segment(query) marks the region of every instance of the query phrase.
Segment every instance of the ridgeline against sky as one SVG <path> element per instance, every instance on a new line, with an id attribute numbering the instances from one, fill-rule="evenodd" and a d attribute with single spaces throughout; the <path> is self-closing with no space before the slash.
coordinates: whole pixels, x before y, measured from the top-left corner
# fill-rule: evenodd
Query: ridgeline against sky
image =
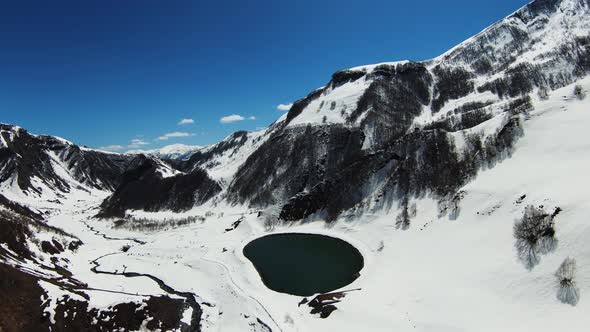
<path id="1" fill-rule="evenodd" d="M 58 135 L 91 147 L 109 147 L 114 150 L 148 149 L 174 143 L 208 145 L 239 129 L 251 130 L 268 125 L 288 109 L 287 105 L 321 85 L 337 70 L 364 64 L 407 59 L 422 60 L 436 56 L 525 4 L 526 0 L 492 2 L 454 1 L 450 3 L 428 0 L 418 2 L 329 0 L 325 1 L 231 1 L 215 2 L 193 1 L 62 1 L 58 2 L 24 1 L 3 4 L 0 14 L 0 121 L 21 125 L 34 132 Z"/>

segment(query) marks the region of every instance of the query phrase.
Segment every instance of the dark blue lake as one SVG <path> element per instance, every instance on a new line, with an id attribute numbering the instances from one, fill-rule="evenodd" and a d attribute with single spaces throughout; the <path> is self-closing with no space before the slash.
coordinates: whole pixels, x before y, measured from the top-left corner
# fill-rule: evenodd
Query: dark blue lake
<path id="1" fill-rule="evenodd" d="M 255 239 L 244 247 L 243 254 L 253 263 L 266 287 L 275 291 L 300 296 L 307 296 L 317 293 L 328 292 L 345 286 L 351 283 L 359 276 L 359 271 L 364 267 L 364 259 L 358 250 L 346 241 L 328 236 L 312 234 L 288 233 L 286 234 L 274 234 Z"/>

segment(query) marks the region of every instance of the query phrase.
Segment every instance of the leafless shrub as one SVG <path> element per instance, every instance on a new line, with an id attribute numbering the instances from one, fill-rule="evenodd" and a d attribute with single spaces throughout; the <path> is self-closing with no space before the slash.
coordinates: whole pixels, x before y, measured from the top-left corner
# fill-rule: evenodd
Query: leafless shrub
<path id="1" fill-rule="evenodd" d="M 541 86 L 538 91 L 538 97 L 542 100 L 547 100 L 549 97 L 549 90 L 547 87 L 543 86 Z"/>
<path id="2" fill-rule="evenodd" d="M 271 231 L 275 229 L 281 222 L 277 215 L 273 213 L 263 212 L 265 213 L 261 213 L 261 217 L 263 218 L 263 225 L 266 232 Z"/>
<path id="3" fill-rule="evenodd" d="M 417 213 L 417 207 L 416 203 L 412 203 L 409 207 L 408 211 L 410 219 L 416 217 Z"/>
<path id="4" fill-rule="evenodd" d="M 397 229 L 406 230 L 408 230 L 410 226 L 411 222 L 411 217 L 410 210 L 408 206 L 408 202 L 407 199 L 401 202 L 401 211 L 396 218 L 396 221 L 395 225 Z"/>
<path id="5" fill-rule="evenodd" d="M 586 93 L 585 93 L 580 85 L 575 85 L 574 90 L 574 95 L 577 99 L 582 100 L 586 97 Z"/>
<path id="6" fill-rule="evenodd" d="M 438 217 L 441 218 L 448 215 L 450 220 L 455 220 L 459 217 L 461 210 L 460 202 L 465 197 L 465 191 L 459 191 L 452 196 L 448 196 L 438 202 Z"/>
<path id="7" fill-rule="evenodd" d="M 264 229 L 268 232 L 273 230 L 283 222 L 279 217 L 281 209 L 277 206 L 271 206 L 267 208 L 258 212 L 258 218 L 262 219 Z"/>

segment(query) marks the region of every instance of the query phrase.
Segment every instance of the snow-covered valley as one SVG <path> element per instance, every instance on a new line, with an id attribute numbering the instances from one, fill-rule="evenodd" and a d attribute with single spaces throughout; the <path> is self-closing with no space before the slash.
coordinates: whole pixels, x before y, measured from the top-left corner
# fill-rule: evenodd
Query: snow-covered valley
<path id="1" fill-rule="evenodd" d="M 407 61 L 355 67 L 335 73 L 329 83 L 292 104 L 289 111 L 264 130 L 234 133 L 210 147 L 180 146 L 122 154 L 83 148 L 58 137 L 35 135 L 17 126 L 0 124 L 0 276 L 0 295 L 5 301 L 0 305 L 1 330 L 122 331 L 442 331 L 586 331 L 590 323 L 590 223 L 590 203 L 585 191 L 590 185 L 590 75 L 590 3 L 585 0 L 537 0 L 435 59 L 422 62 Z M 319 234 L 345 240 L 362 254 L 364 264 L 357 279 L 333 293 L 302 297 L 267 289 L 258 271 L 242 250 L 248 243 L 266 235 L 283 233 Z M 311 305 L 323 297 L 331 308 L 328 314 Z"/>
<path id="2" fill-rule="evenodd" d="M 136 301 L 143 294 L 173 296 L 148 277 L 126 277 L 92 272 L 95 261 L 98 270 L 113 273 L 134 272 L 154 276 L 176 291 L 194 293 L 202 311 L 202 331 L 243 331 L 249 329 L 266 329 L 257 319 L 277 331 L 305 331 L 325 329 L 343 331 L 365 330 L 468 331 L 526 330 L 551 331 L 561 327 L 567 321 L 568 331 L 583 331 L 590 321 L 586 313 L 590 305 L 590 251 L 585 239 L 590 235 L 587 219 L 590 209 L 584 190 L 589 184 L 590 150 L 587 126 L 590 122 L 590 103 L 571 98 L 572 85 L 552 92 L 548 101 L 537 100 L 525 123 L 525 136 L 518 141 L 513 156 L 484 171 L 473 181 L 464 186 L 460 214 L 453 220 L 440 214 L 437 202 L 427 196 L 415 200 L 417 213 L 408 232 L 395 229 L 393 221 L 398 212 L 396 208 L 368 213 L 359 218 L 343 218 L 329 225 L 320 220 L 275 227 L 270 233 L 297 232 L 324 234 L 344 239 L 358 248 L 366 259 L 361 277 L 345 288 L 362 290 L 349 293 L 327 320 L 309 314 L 309 308 L 296 305 L 302 298 L 272 291 L 266 288 L 251 263 L 243 256 L 242 249 L 250 240 L 269 233 L 256 211 L 239 206 L 202 206 L 181 214 L 136 212 L 138 216 L 152 220 L 172 219 L 187 215 L 209 216 L 203 220 L 189 225 L 149 231 L 132 231 L 114 227 L 111 222 L 93 218 L 104 194 L 72 197 L 71 202 L 52 212 L 47 224 L 65 229 L 84 243 L 75 254 L 59 256 L 68 260 L 67 267 L 79 281 L 88 284 L 89 306 L 104 308 L 122 301 Z M 528 204 L 544 206 L 549 212 L 561 207 L 556 223 L 557 250 L 545 256 L 530 272 L 517 258 L 513 226 Z M 556 297 L 558 286 L 554 273 L 566 257 L 575 258 L 578 268 L 576 279 L 581 295 L 576 307 L 561 303 Z M 40 283 L 54 302 L 64 295 L 77 296 L 46 282 Z M 234 231 L 224 231 L 241 216 L 246 218 Z M 584 79 L 583 88 L 590 90 L 590 79 Z M 8 264 L 27 265 L 9 260 Z M 52 303 L 45 310 L 51 314 Z"/>

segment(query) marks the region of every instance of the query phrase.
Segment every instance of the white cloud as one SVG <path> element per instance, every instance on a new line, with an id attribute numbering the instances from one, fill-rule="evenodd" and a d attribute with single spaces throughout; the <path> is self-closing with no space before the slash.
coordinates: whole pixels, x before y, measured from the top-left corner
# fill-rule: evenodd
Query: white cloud
<path id="1" fill-rule="evenodd" d="M 101 150 L 110 151 L 117 152 L 115 151 L 120 151 L 126 149 L 137 149 L 149 144 L 151 143 L 147 142 L 141 138 L 135 138 L 131 140 L 127 146 L 119 145 L 113 145 L 105 146 L 98 148 Z"/>
<path id="2" fill-rule="evenodd" d="M 220 120 L 221 123 L 230 123 L 240 121 L 246 120 L 245 119 L 243 116 L 234 114 L 235 115 L 231 115 L 223 117 Z"/>
<path id="3" fill-rule="evenodd" d="M 255 116 L 251 116 L 247 118 L 243 116 L 235 114 L 227 116 L 221 118 L 220 121 L 222 124 L 231 123 L 239 121 L 250 120 L 256 120 L 256 118 Z"/>
<path id="4" fill-rule="evenodd" d="M 139 136 L 136 138 L 132 139 L 127 146 L 121 145 L 111 145 L 98 148 L 107 151 L 114 151 L 112 152 L 121 151 L 127 149 L 140 149 L 146 146 L 151 144 Z M 158 137 L 153 140 L 158 141 L 167 140 L 171 138 L 176 138 L 193 136 L 196 135 L 192 133 L 180 132 L 171 132 Z"/>
<path id="5" fill-rule="evenodd" d="M 282 111 L 289 111 L 293 104 L 292 103 L 290 104 L 280 104 L 276 106 L 277 110 Z"/>
<path id="6" fill-rule="evenodd" d="M 185 118 L 186 119 L 181 119 L 178 123 L 178 125 L 180 125 L 193 124 L 194 122 L 194 120 L 193 119 L 189 119 Z"/>
<path id="7" fill-rule="evenodd" d="M 100 150 L 109 151 L 115 152 L 123 150 L 125 147 L 121 145 L 108 145 L 110 146 L 105 146 L 97 148 Z"/>
<path id="8" fill-rule="evenodd" d="M 158 140 L 168 140 L 169 138 L 173 138 L 186 137 L 193 136 L 194 134 L 183 132 L 174 132 L 170 133 L 167 133 L 155 139 Z"/>
<path id="9" fill-rule="evenodd" d="M 132 149 L 139 148 L 146 145 L 147 145 L 151 144 L 147 142 L 142 139 L 136 138 L 137 139 L 132 139 L 130 143 L 127 147 Z"/>

